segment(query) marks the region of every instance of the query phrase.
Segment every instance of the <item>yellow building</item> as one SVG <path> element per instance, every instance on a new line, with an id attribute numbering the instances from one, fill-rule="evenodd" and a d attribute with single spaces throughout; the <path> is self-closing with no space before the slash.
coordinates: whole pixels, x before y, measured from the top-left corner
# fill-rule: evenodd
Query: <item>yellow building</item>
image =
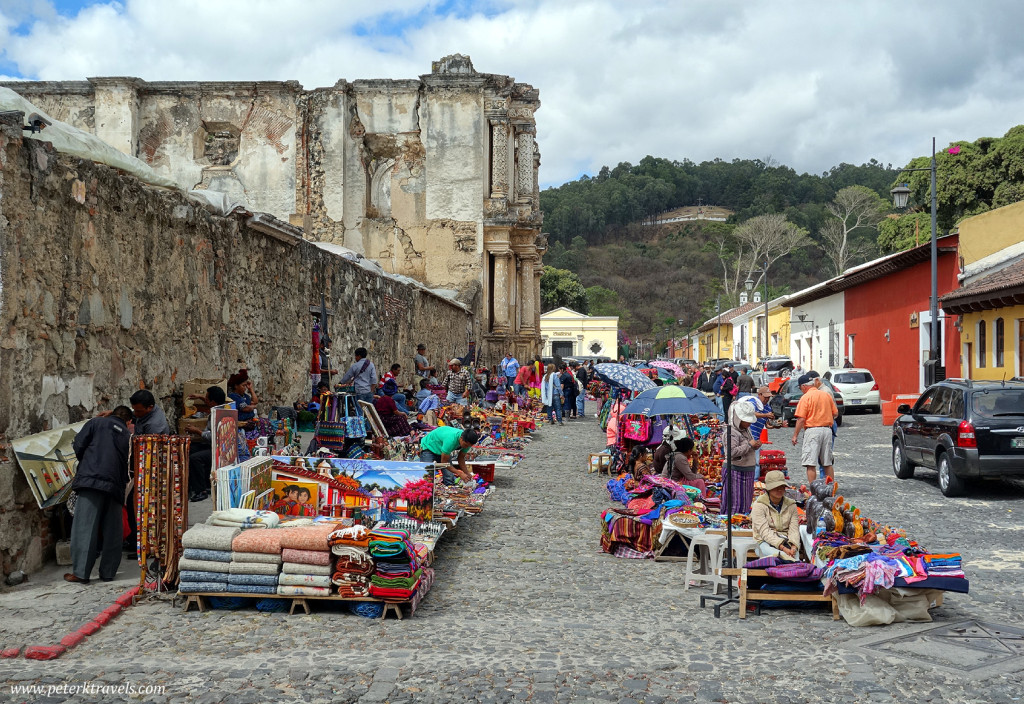
<path id="1" fill-rule="evenodd" d="M 1007 379 L 1024 374 L 1024 220 L 1024 201 L 963 220 L 959 226 L 959 248 L 961 260 L 961 287 L 941 298 L 941 304 L 947 315 L 954 314 L 960 316 L 956 323 L 960 330 L 962 372 L 967 378 L 993 380 Z"/>
<path id="2" fill-rule="evenodd" d="M 781 304 L 787 298 L 783 296 L 768 302 L 768 327 L 767 331 L 768 343 L 767 349 L 759 338 L 765 334 L 765 314 L 763 306 L 757 309 L 746 328 L 746 335 L 745 348 L 751 351 L 749 358 L 753 361 L 760 361 L 761 357 L 769 356 L 788 355 L 790 346 L 790 308 Z"/>
<path id="3" fill-rule="evenodd" d="M 763 304 L 757 301 L 749 301 L 740 306 L 725 311 L 708 320 L 697 329 L 698 346 L 700 355 L 699 361 L 704 362 L 714 359 L 734 359 L 735 344 L 734 333 L 734 319 L 745 321 L 751 311 Z"/>
<path id="4" fill-rule="evenodd" d="M 561 307 L 540 315 L 540 332 L 542 339 L 542 355 L 546 357 L 605 357 L 617 360 L 618 316 L 588 316 L 565 307 Z"/>

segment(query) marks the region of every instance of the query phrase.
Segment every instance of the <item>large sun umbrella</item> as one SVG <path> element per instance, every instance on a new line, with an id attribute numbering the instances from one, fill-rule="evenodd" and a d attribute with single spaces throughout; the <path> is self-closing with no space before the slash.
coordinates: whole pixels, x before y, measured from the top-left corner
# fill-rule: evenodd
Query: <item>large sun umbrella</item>
<path id="1" fill-rule="evenodd" d="M 598 377 L 609 384 L 640 392 L 658 388 L 653 382 L 636 369 L 623 364 L 609 363 L 596 364 L 594 370 Z"/>
<path id="2" fill-rule="evenodd" d="M 679 415 L 721 414 L 719 408 L 701 392 L 689 387 L 671 386 L 666 386 L 643 392 L 632 401 L 621 413 L 626 414 L 635 414 L 648 416 Z"/>
<path id="3" fill-rule="evenodd" d="M 677 377 L 683 377 L 686 373 L 681 367 L 672 362 L 660 360 L 655 360 L 650 362 L 651 366 L 665 369 L 673 373 Z"/>

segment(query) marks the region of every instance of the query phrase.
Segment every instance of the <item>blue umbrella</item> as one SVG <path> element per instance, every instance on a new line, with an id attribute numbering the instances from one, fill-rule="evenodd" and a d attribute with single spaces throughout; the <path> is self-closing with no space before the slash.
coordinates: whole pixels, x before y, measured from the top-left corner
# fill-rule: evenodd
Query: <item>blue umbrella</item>
<path id="1" fill-rule="evenodd" d="M 645 391 L 658 388 L 650 379 L 635 369 L 623 364 L 603 363 L 595 365 L 594 370 L 598 377 L 609 384 L 626 388 L 632 391 Z"/>
<path id="2" fill-rule="evenodd" d="M 719 408 L 701 392 L 689 387 L 681 386 L 665 386 L 646 391 L 637 396 L 621 413 L 626 414 L 635 414 L 649 416 L 676 415 L 691 415 L 712 414 L 721 415 Z"/>

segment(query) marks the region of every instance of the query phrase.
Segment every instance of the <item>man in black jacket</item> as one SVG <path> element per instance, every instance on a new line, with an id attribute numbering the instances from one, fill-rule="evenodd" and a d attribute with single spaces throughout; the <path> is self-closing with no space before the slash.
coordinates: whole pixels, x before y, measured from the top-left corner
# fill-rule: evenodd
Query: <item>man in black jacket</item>
<path id="1" fill-rule="evenodd" d="M 72 572 L 63 575 L 66 581 L 88 585 L 96 558 L 100 558 L 99 574 L 104 581 L 113 581 L 120 564 L 123 527 L 122 514 L 129 475 L 130 444 L 132 412 L 127 406 L 117 406 L 109 416 L 93 418 L 84 425 L 72 444 L 79 462 L 72 486 L 77 495 L 77 500 L 71 534 Z"/>

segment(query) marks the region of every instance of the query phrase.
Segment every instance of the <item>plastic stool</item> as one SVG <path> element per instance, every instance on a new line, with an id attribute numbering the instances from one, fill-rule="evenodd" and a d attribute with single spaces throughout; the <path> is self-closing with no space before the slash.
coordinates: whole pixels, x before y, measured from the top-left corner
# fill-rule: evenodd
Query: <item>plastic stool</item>
<path id="1" fill-rule="evenodd" d="M 691 540 L 687 557 L 684 581 L 684 591 L 689 589 L 691 580 L 709 582 L 716 587 L 722 582 L 722 577 L 716 573 L 717 565 L 721 564 L 720 558 L 726 537 L 717 535 L 701 535 Z M 707 568 L 707 572 L 703 574 L 693 572 L 693 557 L 700 547 L 706 548 L 707 561 L 711 563 Z M 700 562 L 704 563 L 703 556 Z"/>
<path id="2" fill-rule="evenodd" d="M 733 537 L 732 542 L 732 556 L 735 561 L 734 566 L 741 568 L 746 564 L 749 553 L 754 553 L 755 559 L 757 559 L 756 546 L 757 542 L 753 538 L 743 537 Z M 718 564 L 724 564 L 727 553 L 728 544 L 724 539 L 719 549 L 719 553 L 717 559 Z M 725 580 L 721 580 L 715 587 L 715 593 L 717 594 L 719 585 L 724 584 Z"/>

